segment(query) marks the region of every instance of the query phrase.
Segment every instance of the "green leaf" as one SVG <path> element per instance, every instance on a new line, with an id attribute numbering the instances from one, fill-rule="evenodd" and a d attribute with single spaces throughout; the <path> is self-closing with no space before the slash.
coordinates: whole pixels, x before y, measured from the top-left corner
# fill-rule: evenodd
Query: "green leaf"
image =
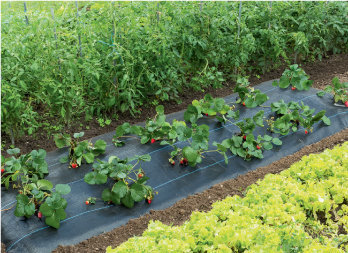
<path id="1" fill-rule="evenodd" d="M 321 97 L 325 95 L 325 92 L 324 91 L 320 91 L 316 93 L 317 95 L 317 96 Z"/>
<path id="2" fill-rule="evenodd" d="M 255 99 L 255 101 L 258 106 L 266 102 L 269 98 L 266 94 L 261 93 L 257 93 L 259 94 L 256 94 Z"/>
<path id="3" fill-rule="evenodd" d="M 42 214 L 42 215 L 47 216 L 51 216 L 53 214 L 54 210 L 53 208 L 49 206 L 45 201 L 42 205 L 41 203 L 40 209 L 39 209 Z"/>
<path id="4" fill-rule="evenodd" d="M 253 120 L 255 123 L 257 125 L 261 127 L 265 126 L 264 125 L 263 123 L 263 119 L 264 111 L 262 110 L 260 111 L 253 116 Z"/>
<path id="5" fill-rule="evenodd" d="M 272 140 L 273 144 L 278 145 L 282 145 L 282 141 L 278 138 L 273 138 Z"/>
<path id="6" fill-rule="evenodd" d="M 50 190 L 53 188 L 53 184 L 50 181 L 43 179 L 39 180 L 38 179 L 37 185 L 39 189 L 44 190 Z"/>
<path id="7" fill-rule="evenodd" d="M 56 144 L 56 145 L 58 148 L 62 148 L 68 146 L 70 146 L 70 141 L 71 139 L 69 135 L 65 134 L 66 135 L 60 134 L 55 134 L 54 136 L 54 140 Z"/>
<path id="8" fill-rule="evenodd" d="M 198 119 L 198 115 L 199 113 L 196 107 L 192 105 L 189 105 L 187 108 L 187 109 L 184 114 L 184 120 L 187 122 L 195 123 Z"/>
<path id="9" fill-rule="evenodd" d="M 116 193 L 120 198 L 123 198 L 126 194 L 128 191 L 128 186 L 122 181 L 118 181 L 120 182 L 115 183 L 113 187 L 112 188 L 112 192 Z"/>
<path id="10" fill-rule="evenodd" d="M 266 150 L 270 150 L 274 147 L 273 146 L 269 141 L 264 142 L 262 143 L 262 147 Z"/>
<path id="11" fill-rule="evenodd" d="M 46 217 L 45 222 L 48 225 L 54 228 L 58 229 L 60 226 L 60 220 L 55 214 L 54 212 L 51 216 Z"/>
<path id="12" fill-rule="evenodd" d="M 126 207 L 131 208 L 134 206 L 134 201 L 132 197 L 130 192 L 126 192 L 128 193 L 121 199 L 122 205 L 123 203 Z"/>
<path id="13" fill-rule="evenodd" d="M 85 153 L 82 155 L 84 159 L 85 159 L 88 164 L 92 163 L 94 162 L 94 158 L 95 158 L 93 153 L 92 152 L 89 152 Z"/>
<path id="14" fill-rule="evenodd" d="M 156 108 L 156 112 L 159 114 L 164 114 L 164 106 L 162 105 L 158 105 Z"/>
<path id="15" fill-rule="evenodd" d="M 141 138 L 141 144 L 147 144 L 145 143 L 149 142 L 150 138 L 149 136 L 145 135 L 144 134 Z"/>
<path id="16" fill-rule="evenodd" d="M 133 183 L 135 184 L 131 185 L 130 190 L 131 196 L 134 200 L 134 201 L 138 202 L 144 199 L 146 194 L 146 190 L 145 190 L 144 186 L 140 185 L 141 184 Z"/>
<path id="17" fill-rule="evenodd" d="M 74 133 L 73 136 L 75 138 L 80 138 L 84 136 L 84 132 L 79 132 L 81 133 Z"/>
<path id="18" fill-rule="evenodd" d="M 290 82 L 288 78 L 284 76 L 282 76 L 279 81 L 279 87 L 282 88 L 287 88 L 290 84 Z"/>
<path id="19" fill-rule="evenodd" d="M 95 171 L 87 173 L 84 177 L 84 181 L 87 183 L 92 185 L 97 184 L 103 184 L 107 182 L 107 175 L 99 173 L 96 171 Z"/>
<path id="20" fill-rule="evenodd" d="M 102 197 L 103 201 L 107 201 L 105 202 L 111 201 L 111 190 L 107 188 L 105 189 L 104 189 L 102 193 Z"/>
<path id="21" fill-rule="evenodd" d="M 322 120 L 324 124 L 329 126 L 330 124 L 331 126 L 331 122 L 329 118 L 325 115 L 322 117 Z"/>
<path id="22" fill-rule="evenodd" d="M 189 163 L 196 163 L 197 159 L 199 155 L 197 150 L 195 150 L 191 147 L 189 146 L 187 146 L 183 148 L 182 152 L 183 156 L 187 159 Z"/>
<path id="23" fill-rule="evenodd" d="M 138 156 L 138 159 L 142 161 L 147 162 L 151 161 L 151 156 L 149 154 L 145 154 L 145 155 Z"/>
<path id="24" fill-rule="evenodd" d="M 7 152 L 9 155 L 15 155 L 20 153 L 20 149 L 19 148 L 16 148 L 12 149 L 8 149 Z"/>
<path id="25" fill-rule="evenodd" d="M 62 194 L 60 195 L 65 195 L 69 193 L 70 193 L 71 189 L 69 185 L 65 184 L 57 184 L 55 187 L 56 192 Z"/>
<path id="26" fill-rule="evenodd" d="M 100 139 L 96 141 L 94 145 L 95 151 L 98 151 L 99 154 L 101 154 L 105 152 L 106 146 L 107 145 L 105 141 Z"/>

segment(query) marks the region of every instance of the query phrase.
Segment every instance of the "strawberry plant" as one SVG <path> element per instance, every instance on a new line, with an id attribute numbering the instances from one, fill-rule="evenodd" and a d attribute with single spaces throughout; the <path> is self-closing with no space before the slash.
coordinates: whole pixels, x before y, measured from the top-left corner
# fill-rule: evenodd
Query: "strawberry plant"
<path id="1" fill-rule="evenodd" d="M 115 182 L 111 188 L 105 188 L 102 194 L 102 199 L 107 202 L 117 204 L 122 204 L 129 208 L 133 207 L 135 202 L 139 202 L 145 199 L 148 200 L 153 200 L 153 189 L 149 186 L 145 184 L 149 178 L 145 176 L 145 174 L 141 167 L 137 168 L 137 166 L 142 162 L 149 162 L 152 158 L 148 155 L 143 155 L 130 158 L 121 159 L 116 156 L 111 156 L 107 163 L 100 160 L 93 164 L 93 171 L 86 174 L 84 178 L 85 182 L 92 185 L 99 184 L 107 184 L 108 178 Z M 131 164 L 132 161 L 136 161 L 135 164 Z"/>
<path id="2" fill-rule="evenodd" d="M 198 120 L 204 116 L 202 115 L 216 117 L 216 119 L 223 123 L 227 122 L 226 121 L 226 117 L 230 117 L 239 118 L 239 111 L 233 111 L 234 107 L 227 104 L 223 98 L 213 98 L 210 94 L 206 94 L 203 99 L 199 100 L 193 100 L 191 106 L 190 104 L 184 114 L 184 118 L 186 122 L 190 122 L 191 124 L 195 124 Z"/>
<path id="3" fill-rule="evenodd" d="M 247 78 L 243 77 L 244 78 L 238 78 L 237 81 L 236 86 L 233 91 L 238 93 L 239 97 L 236 102 L 236 103 L 240 103 L 244 106 L 248 107 L 249 108 L 254 108 L 261 105 L 266 102 L 269 98 L 266 94 L 263 93 L 259 90 L 252 87 L 250 87 L 250 84 Z"/>
<path id="4" fill-rule="evenodd" d="M 19 155 L 20 151 L 18 148 L 6 150 L 11 157 L 4 159 L 2 157 L 1 166 L 3 170 L 1 177 L 1 183 L 8 189 L 11 182 L 14 188 L 22 187 L 22 183 L 26 183 L 30 180 L 34 180 L 43 179 L 48 173 L 48 168 L 47 163 L 45 160 L 46 155 L 46 151 L 42 149 L 36 150 L 31 151 L 31 153 L 23 155 Z"/>
<path id="5" fill-rule="evenodd" d="M 314 115 L 315 110 L 308 107 L 301 102 L 301 104 L 292 101 L 287 104 L 282 100 L 271 104 L 271 110 L 276 113 L 276 118 L 272 117 L 267 121 L 271 132 L 279 133 L 283 135 L 287 135 L 290 131 L 296 132 L 301 125 L 307 132 L 312 130 L 313 124 L 322 121 L 326 125 L 330 125 L 331 123 L 330 119 L 325 115 L 325 110 L 321 111 Z"/>
<path id="6" fill-rule="evenodd" d="M 148 119 L 144 127 L 136 125 L 130 125 L 129 123 L 125 123 L 117 127 L 115 134 L 113 137 L 113 142 L 116 147 L 126 145 L 122 139 L 128 137 L 139 138 L 134 136 L 128 136 L 126 135 L 131 134 L 139 136 L 141 144 L 145 144 L 149 142 L 152 144 L 160 140 L 169 140 L 173 139 L 176 131 L 176 127 L 183 126 L 187 125 L 184 122 L 175 120 L 173 121 L 173 125 L 165 121 L 166 117 L 164 113 L 164 106 L 160 105 L 156 107 L 156 115 L 152 118 Z"/>
<path id="7" fill-rule="evenodd" d="M 54 135 L 54 140 L 58 148 L 69 147 L 69 155 L 61 158 L 60 161 L 61 163 L 65 163 L 69 161 L 72 168 L 76 168 L 81 165 L 84 160 L 87 163 L 93 163 L 96 157 L 104 153 L 106 148 L 106 142 L 103 140 L 97 140 L 94 145 L 87 140 L 79 141 L 79 138 L 83 137 L 84 131 L 79 133 L 74 133 L 73 138 L 68 134 L 58 134 Z"/>
<path id="8" fill-rule="evenodd" d="M 250 160 L 254 157 L 261 159 L 263 158 L 263 150 L 269 150 L 273 148 L 273 144 L 276 145 L 282 145 L 281 140 L 267 135 L 262 136 L 260 135 L 255 138 L 253 133 L 256 127 L 257 126 L 264 127 L 263 121 L 264 111 L 260 111 L 254 115 L 253 118 L 247 118 L 241 121 L 234 124 L 240 128 L 240 132 L 230 138 L 224 140 L 220 143 L 214 142 L 214 145 L 218 147 L 218 152 L 224 155 L 226 164 L 227 160 L 226 151 L 229 149 L 234 155 L 238 155 L 246 160 Z"/>
<path id="9" fill-rule="evenodd" d="M 282 141 L 278 138 L 274 138 L 268 135 L 260 136 L 259 134 L 256 139 L 253 134 L 249 132 L 249 134 L 241 136 L 237 135 L 232 136 L 232 138 L 226 139 L 220 143 L 214 143 L 218 148 L 221 152 L 225 152 L 229 149 L 234 155 L 237 155 L 248 161 L 255 157 L 261 159 L 263 158 L 263 150 L 271 150 L 273 147 L 273 145 L 282 145 Z M 224 153 L 225 161 L 227 164 L 227 157 Z"/>
<path id="10" fill-rule="evenodd" d="M 331 85 L 327 85 L 324 89 L 324 91 L 320 91 L 316 94 L 321 97 L 326 93 L 330 93 L 331 95 L 333 92 L 334 97 L 333 98 L 335 103 L 340 102 L 344 103 L 347 108 L 348 106 L 348 82 L 343 82 L 341 83 L 338 78 L 339 77 L 334 77 Z"/>
<path id="11" fill-rule="evenodd" d="M 303 69 L 299 68 L 297 64 L 289 65 L 289 69 L 286 69 L 283 73 L 279 81 L 275 81 L 271 84 L 274 86 L 278 86 L 281 88 L 288 88 L 291 84 L 292 90 L 309 90 L 312 85 L 313 81 L 309 80 L 309 76 L 307 75 Z"/>
<path id="12" fill-rule="evenodd" d="M 46 152 L 41 149 L 37 151 L 33 150 L 30 154 L 22 155 L 18 157 L 19 149 L 8 150 L 8 153 L 13 156 L 6 158 L 2 166 L 4 170 L 1 177 L 1 181 L 8 190 L 11 182 L 13 188 L 18 190 L 16 208 L 14 212 L 15 216 L 29 218 L 35 214 L 40 218 L 45 215 L 45 224 L 59 229 L 60 221 L 66 218 L 65 209 L 67 205 L 67 201 L 61 196 L 70 193 L 70 186 L 63 184 L 57 184 L 53 192 L 53 185 L 50 181 L 43 179 L 46 174 L 48 174 L 47 168 L 47 164 L 45 160 Z"/>

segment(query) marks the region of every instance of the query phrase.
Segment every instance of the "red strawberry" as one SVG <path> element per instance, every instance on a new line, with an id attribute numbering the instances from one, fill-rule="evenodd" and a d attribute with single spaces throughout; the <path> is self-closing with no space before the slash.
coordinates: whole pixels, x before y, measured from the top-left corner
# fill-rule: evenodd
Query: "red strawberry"
<path id="1" fill-rule="evenodd" d="M 244 134 L 243 139 L 246 140 L 246 135 L 245 136 Z"/>
<path id="2" fill-rule="evenodd" d="M 180 162 L 181 166 L 182 165 L 184 164 L 184 160 L 182 159 Z"/>
<path id="3" fill-rule="evenodd" d="M 91 203 L 87 200 L 86 202 L 85 200 L 85 204 L 88 205 Z"/>
<path id="4" fill-rule="evenodd" d="M 138 175 L 138 178 L 142 178 L 143 176 L 142 172 L 141 174 L 140 172 Z"/>
<path id="5" fill-rule="evenodd" d="M 77 164 L 76 163 L 72 163 L 71 166 L 71 167 L 75 169 L 76 167 L 77 169 Z"/>
<path id="6" fill-rule="evenodd" d="M 205 115 L 208 116 L 209 116 L 207 112 Z"/>
<path id="7" fill-rule="evenodd" d="M 188 160 L 185 158 L 184 157 L 183 161 L 186 166 L 188 164 Z"/>
<path id="8" fill-rule="evenodd" d="M 38 216 L 37 214 L 38 218 L 42 219 L 40 218 L 42 218 L 42 213 L 40 212 L 38 212 Z"/>
<path id="9" fill-rule="evenodd" d="M 148 198 L 147 201 L 148 204 L 151 204 L 152 200 L 151 198 Z"/>
<path id="10" fill-rule="evenodd" d="M 258 144 L 256 147 L 258 150 L 261 149 L 261 148 Z"/>
<path id="11" fill-rule="evenodd" d="M 156 140 L 153 138 L 151 140 L 151 144 L 155 143 Z"/>
<path id="12" fill-rule="evenodd" d="M 1 170 L 1 173 L 4 173 L 5 171 L 5 169 L 3 167 Z"/>
<path id="13" fill-rule="evenodd" d="M 308 134 L 308 132 L 309 131 L 305 130 L 305 134 Z"/>
<path id="14" fill-rule="evenodd" d="M 291 89 L 292 90 L 296 90 L 296 87 L 293 86 Z"/>
<path id="15" fill-rule="evenodd" d="M 348 101 L 345 102 L 345 107 L 348 107 Z"/>
<path id="16" fill-rule="evenodd" d="M 174 166 L 175 165 L 175 161 L 173 161 L 170 163 Z"/>
<path id="17" fill-rule="evenodd" d="M 245 106 L 245 102 L 243 102 L 242 105 Z"/>

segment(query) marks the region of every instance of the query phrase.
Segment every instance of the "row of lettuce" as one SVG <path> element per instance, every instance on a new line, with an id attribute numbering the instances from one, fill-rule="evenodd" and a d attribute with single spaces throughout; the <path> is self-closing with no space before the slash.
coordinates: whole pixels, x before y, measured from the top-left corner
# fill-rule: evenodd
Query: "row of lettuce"
<path id="1" fill-rule="evenodd" d="M 48 132 L 57 132 L 84 117 L 88 121 L 97 116 L 101 123 L 116 119 L 121 112 L 140 113 L 141 106 L 151 104 L 156 105 L 167 100 L 181 101 L 181 97 L 187 87 L 198 90 L 221 87 L 225 80 L 235 80 L 253 70 L 260 74 L 279 67 L 284 61 L 288 63 L 298 60 L 313 60 L 334 53 L 347 52 L 347 3 L 334 1 L 324 2 L 243 2 L 239 19 L 239 2 L 230 1 L 224 2 L 138 2 L 49 2 L 41 2 L 27 2 L 27 13 L 23 11 L 23 2 L 2 2 L 1 38 L 2 78 L 2 89 L 1 125 L 2 133 L 14 139 L 22 134 L 34 134 L 38 129 Z M 78 7 L 77 15 L 75 3 Z"/>
<path id="2" fill-rule="evenodd" d="M 293 101 L 286 103 L 282 100 L 273 103 L 269 106 L 263 105 L 269 98 L 266 94 L 250 86 L 246 78 L 241 78 L 234 90 L 238 95 L 236 101 L 228 102 L 221 98 L 212 98 L 209 94 L 200 100 L 194 100 L 185 112 L 183 122 L 175 119 L 171 123 L 166 121 L 166 117 L 163 106 L 156 106 L 157 113 L 154 117 L 147 120 L 145 126 L 124 124 L 116 128 L 115 135 L 113 141 L 116 147 L 125 145 L 124 138 L 137 138 L 142 144 L 157 143 L 171 146 L 168 161 L 174 166 L 177 160 L 179 165 L 193 167 L 202 162 L 208 152 L 216 152 L 221 154 L 227 165 L 229 152 L 248 161 L 255 158 L 262 159 L 265 151 L 270 150 L 276 145 L 282 145 L 282 141 L 275 134 L 285 135 L 298 131 L 303 127 L 304 134 L 309 134 L 313 129 L 314 124 L 321 122 L 325 125 L 330 125 L 331 121 L 325 114 L 325 109 L 318 112 L 304 104 Z M 108 204 L 121 204 L 129 208 L 133 207 L 135 203 L 145 200 L 150 204 L 155 194 L 151 186 L 146 184 L 149 179 L 142 168 L 143 164 L 152 160 L 149 154 L 126 157 L 122 159 L 116 156 L 110 156 L 106 162 L 96 158 L 105 153 L 107 144 L 104 140 L 96 140 L 94 144 L 89 140 L 81 140 L 84 132 L 73 134 L 55 134 L 54 139 L 58 148 L 68 148 L 68 153 L 60 159 L 60 163 L 68 163 L 72 169 L 77 169 L 84 163 L 93 164 L 92 171 L 87 172 L 84 177 L 84 181 L 91 185 L 106 184 L 111 181 L 113 185 L 104 189 L 101 199 Z M 66 218 L 65 210 L 68 202 L 61 196 L 70 193 L 70 186 L 59 183 L 54 189 L 52 182 L 45 179 L 49 171 L 45 160 L 46 150 L 34 150 L 28 154 L 20 155 L 20 150 L 16 148 L 7 151 L 11 157 L 2 159 L 1 170 L 1 183 L 8 189 L 10 185 L 18 191 L 15 215 L 29 217 L 35 215 L 40 218 L 44 216 L 46 224 L 59 229 L 60 221 Z M 275 81 L 274 85 L 283 88 L 291 88 L 297 90 L 308 90 L 312 83 L 302 69 L 295 65 L 291 65 L 284 73 L 279 82 Z M 224 126 L 234 125 L 240 130 L 222 141 L 217 139 L 211 144 L 210 127 L 199 120 L 204 117 L 213 120 L 217 120 Z M 240 111 L 262 106 L 267 107 L 274 113 L 266 118 L 264 110 L 260 110 L 249 118 L 240 119 Z M 267 123 L 269 134 L 257 135 L 257 128 L 265 128 Z M 96 203 L 97 197 L 91 196 L 84 202 L 88 205 Z M 184 147 L 176 145 L 180 142 L 187 143 Z"/>
<path id="3" fill-rule="evenodd" d="M 189 220 L 180 226 L 174 226 L 166 225 L 158 221 L 151 221 L 147 229 L 142 236 L 132 238 L 115 249 L 108 247 L 106 253 L 127 252 L 218 252 L 222 253 L 237 252 L 334 252 L 346 252 L 348 248 L 348 154 L 348 141 L 330 150 L 326 150 L 320 154 L 313 154 L 304 157 L 289 168 L 277 175 L 269 174 L 255 184 L 249 186 L 244 197 L 232 196 L 213 204 L 212 210 L 208 212 L 194 212 Z"/>

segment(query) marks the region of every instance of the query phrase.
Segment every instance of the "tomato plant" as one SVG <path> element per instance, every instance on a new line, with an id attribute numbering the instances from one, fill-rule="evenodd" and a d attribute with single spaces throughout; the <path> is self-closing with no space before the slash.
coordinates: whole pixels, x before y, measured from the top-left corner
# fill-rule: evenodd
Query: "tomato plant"
<path id="1" fill-rule="evenodd" d="M 141 156 L 137 156 L 130 158 L 121 159 L 116 156 L 111 156 L 108 160 L 108 162 L 99 161 L 93 164 L 93 171 L 86 174 L 84 178 L 85 182 L 92 185 L 99 184 L 105 184 L 109 178 L 115 182 L 110 190 L 110 188 L 103 189 L 102 198 L 104 201 L 116 204 L 122 204 L 129 208 L 133 207 L 135 202 L 139 202 L 145 199 L 150 202 L 153 198 L 154 194 L 153 190 L 150 186 L 146 185 L 148 178 L 141 167 L 137 168 L 137 166 L 142 162 L 149 162 L 152 158 L 148 155 L 143 155 Z M 132 161 L 136 161 L 135 164 L 131 164 Z"/>
<path id="2" fill-rule="evenodd" d="M 106 142 L 103 140 L 97 140 L 94 145 L 87 140 L 79 141 L 79 137 L 80 138 L 84 136 L 84 131 L 79 133 L 74 133 L 73 138 L 68 134 L 58 134 L 54 135 L 54 140 L 58 148 L 69 147 L 69 155 L 61 158 L 59 162 L 64 163 L 70 161 L 70 167 L 76 168 L 81 165 L 84 160 L 87 163 L 93 163 L 95 158 L 96 157 L 104 153 L 106 148 Z"/>

